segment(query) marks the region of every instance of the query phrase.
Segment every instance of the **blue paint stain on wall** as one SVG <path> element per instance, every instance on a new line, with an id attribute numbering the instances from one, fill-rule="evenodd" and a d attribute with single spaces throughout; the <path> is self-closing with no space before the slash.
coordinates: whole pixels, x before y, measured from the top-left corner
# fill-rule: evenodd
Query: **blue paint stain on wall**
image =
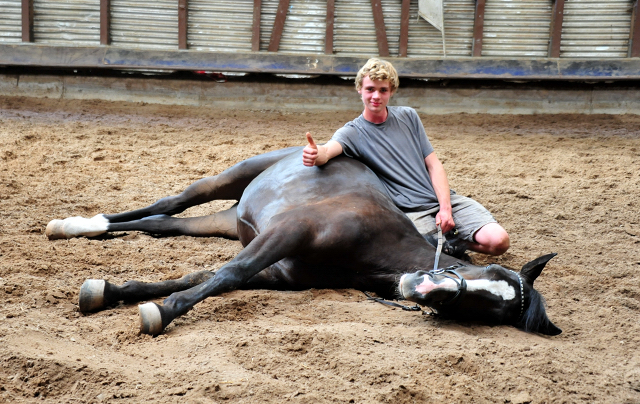
<path id="1" fill-rule="evenodd" d="M 229 53 L 141 50 L 129 50 L 114 48 L 81 47 L 73 48 L 45 46 L 0 45 L 0 64 L 18 66 L 41 65 L 45 63 L 52 66 L 64 66 L 72 68 L 154 68 L 170 70 L 196 70 L 323 74 L 342 75 L 354 75 L 367 58 L 318 55 L 309 56 L 259 52 L 255 53 Z M 640 79 L 640 58 L 603 59 L 535 59 L 531 60 L 513 59 L 465 58 L 430 59 L 404 58 L 391 58 L 400 74 L 405 77 L 497 78 L 540 79 Z"/>

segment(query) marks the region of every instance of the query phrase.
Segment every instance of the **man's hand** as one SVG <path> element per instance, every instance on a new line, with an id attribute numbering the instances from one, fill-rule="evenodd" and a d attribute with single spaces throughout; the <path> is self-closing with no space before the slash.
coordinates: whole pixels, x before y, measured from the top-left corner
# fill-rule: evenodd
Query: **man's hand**
<path id="1" fill-rule="evenodd" d="M 436 225 L 440 225 L 442 230 L 443 234 L 448 232 L 455 227 L 455 223 L 450 212 L 445 211 L 441 210 L 437 214 L 435 218 Z"/>
<path id="2" fill-rule="evenodd" d="M 318 157 L 318 147 L 315 142 L 310 133 L 307 131 L 306 136 L 308 144 L 303 150 L 303 164 L 306 166 L 314 166 Z"/>
<path id="3" fill-rule="evenodd" d="M 329 140 L 325 145 L 317 145 L 309 132 L 307 132 L 306 136 L 308 144 L 303 150 L 303 164 L 306 166 L 321 166 L 327 163 L 331 159 L 341 154 L 343 150 L 341 144 L 333 140 Z"/>

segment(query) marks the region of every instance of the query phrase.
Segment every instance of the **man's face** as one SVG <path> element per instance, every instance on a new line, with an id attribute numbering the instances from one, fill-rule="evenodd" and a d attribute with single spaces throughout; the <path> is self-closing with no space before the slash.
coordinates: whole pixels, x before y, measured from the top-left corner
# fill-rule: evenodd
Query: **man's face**
<path id="1" fill-rule="evenodd" d="M 369 76 L 365 76 L 362 83 L 362 87 L 358 92 L 361 96 L 366 112 L 377 115 L 386 113 L 386 108 L 391 96 L 392 96 L 391 87 L 389 80 L 371 80 Z"/>

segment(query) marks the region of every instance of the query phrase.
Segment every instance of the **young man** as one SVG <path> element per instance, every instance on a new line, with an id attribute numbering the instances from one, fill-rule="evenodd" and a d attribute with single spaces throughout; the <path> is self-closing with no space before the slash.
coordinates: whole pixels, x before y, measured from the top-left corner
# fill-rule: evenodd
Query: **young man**
<path id="1" fill-rule="evenodd" d="M 364 109 L 361 115 L 338 130 L 326 145 L 316 145 L 310 133 L 306 134 L 308 143 L 303 152 L 303 163 L 308 166 L 321 166 L 332 158 L 341 154 L 360 160 L 375 172 L 384 184 L 394 202 L 414 223 L 417 229 L 433 243 L 433 233 L 439 224 L 450 243 L 445 246 L 445 252 L 454 255 L 462 254 L 466 249 L 491 255 L 502 255 L 509 247 L 509 236 L 484 207 L 472 199 L 458 195 L 450 189 L 444 168 L 430 144 L 419 117 L 414 109 L 407 107 L 387 107 L 388 102 L 398 87 L 399 81 L 397 73 L 390 63 L 379 59 L 370 59 L 360 70 L 356 78 L 356 88 L 362 99 Z"/>

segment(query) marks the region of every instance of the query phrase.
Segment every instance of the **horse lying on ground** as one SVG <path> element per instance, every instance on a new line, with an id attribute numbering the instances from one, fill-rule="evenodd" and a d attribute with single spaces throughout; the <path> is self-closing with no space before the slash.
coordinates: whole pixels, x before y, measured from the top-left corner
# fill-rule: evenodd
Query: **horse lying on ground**
<path id="1" fill-rule="evenodd" d="M 377 176 L 359 161 L 345 157 L 338 157 L 322 167 L 307 167 L 302 164 L 301 148 L 288 148 L 249 158 L 215 176 L 202 179 L 191 185 L 180 195 L 163 198 L 143 209 L 111 215 L 98 215 L 89 219 L 77 217 L 51 221 L 45 232 L 50 239 L 98 235 L 103 233 L 134 230 L 163 235 L 216 236 L 240 240 L 245 249 L 216 272 L 202 271 L 187 275 L 180 279 L 154 283 L 130 281 L 118 287 L 103 280 L 86 280 L 80 291 L 80 310 L 84 313 L 102 309 L 119 301 L 135 302 L 167 296 L 162 305 L 151 303 L 140 305 L 141 331 L 153 335 L 160 334 L 168 324 L 206 298 L 237 289 L 301 290 L 311 288 L 351 288 L 373 292 L 385 298 L 401 297 L 432 309 L 442 317 L 466 321 L 512 325 L 527 331 L 556 336 L 562 332 L 547 317 L 542 296 L 533 288 L 533 283 L 554 254 L 543 256 L 525 265 L 519 273 L 496 265 L 482 267 L 445 255 L 440 259 L 441 269 L 433 270 L 436 249 L 421 236 L 411 222 L 391 201 Z M 237 204 L 227 210 L 208 216 L 192 218 L 176 218 L 171 216 L 189 208 L 216 199 L 238 200 Z"/>

